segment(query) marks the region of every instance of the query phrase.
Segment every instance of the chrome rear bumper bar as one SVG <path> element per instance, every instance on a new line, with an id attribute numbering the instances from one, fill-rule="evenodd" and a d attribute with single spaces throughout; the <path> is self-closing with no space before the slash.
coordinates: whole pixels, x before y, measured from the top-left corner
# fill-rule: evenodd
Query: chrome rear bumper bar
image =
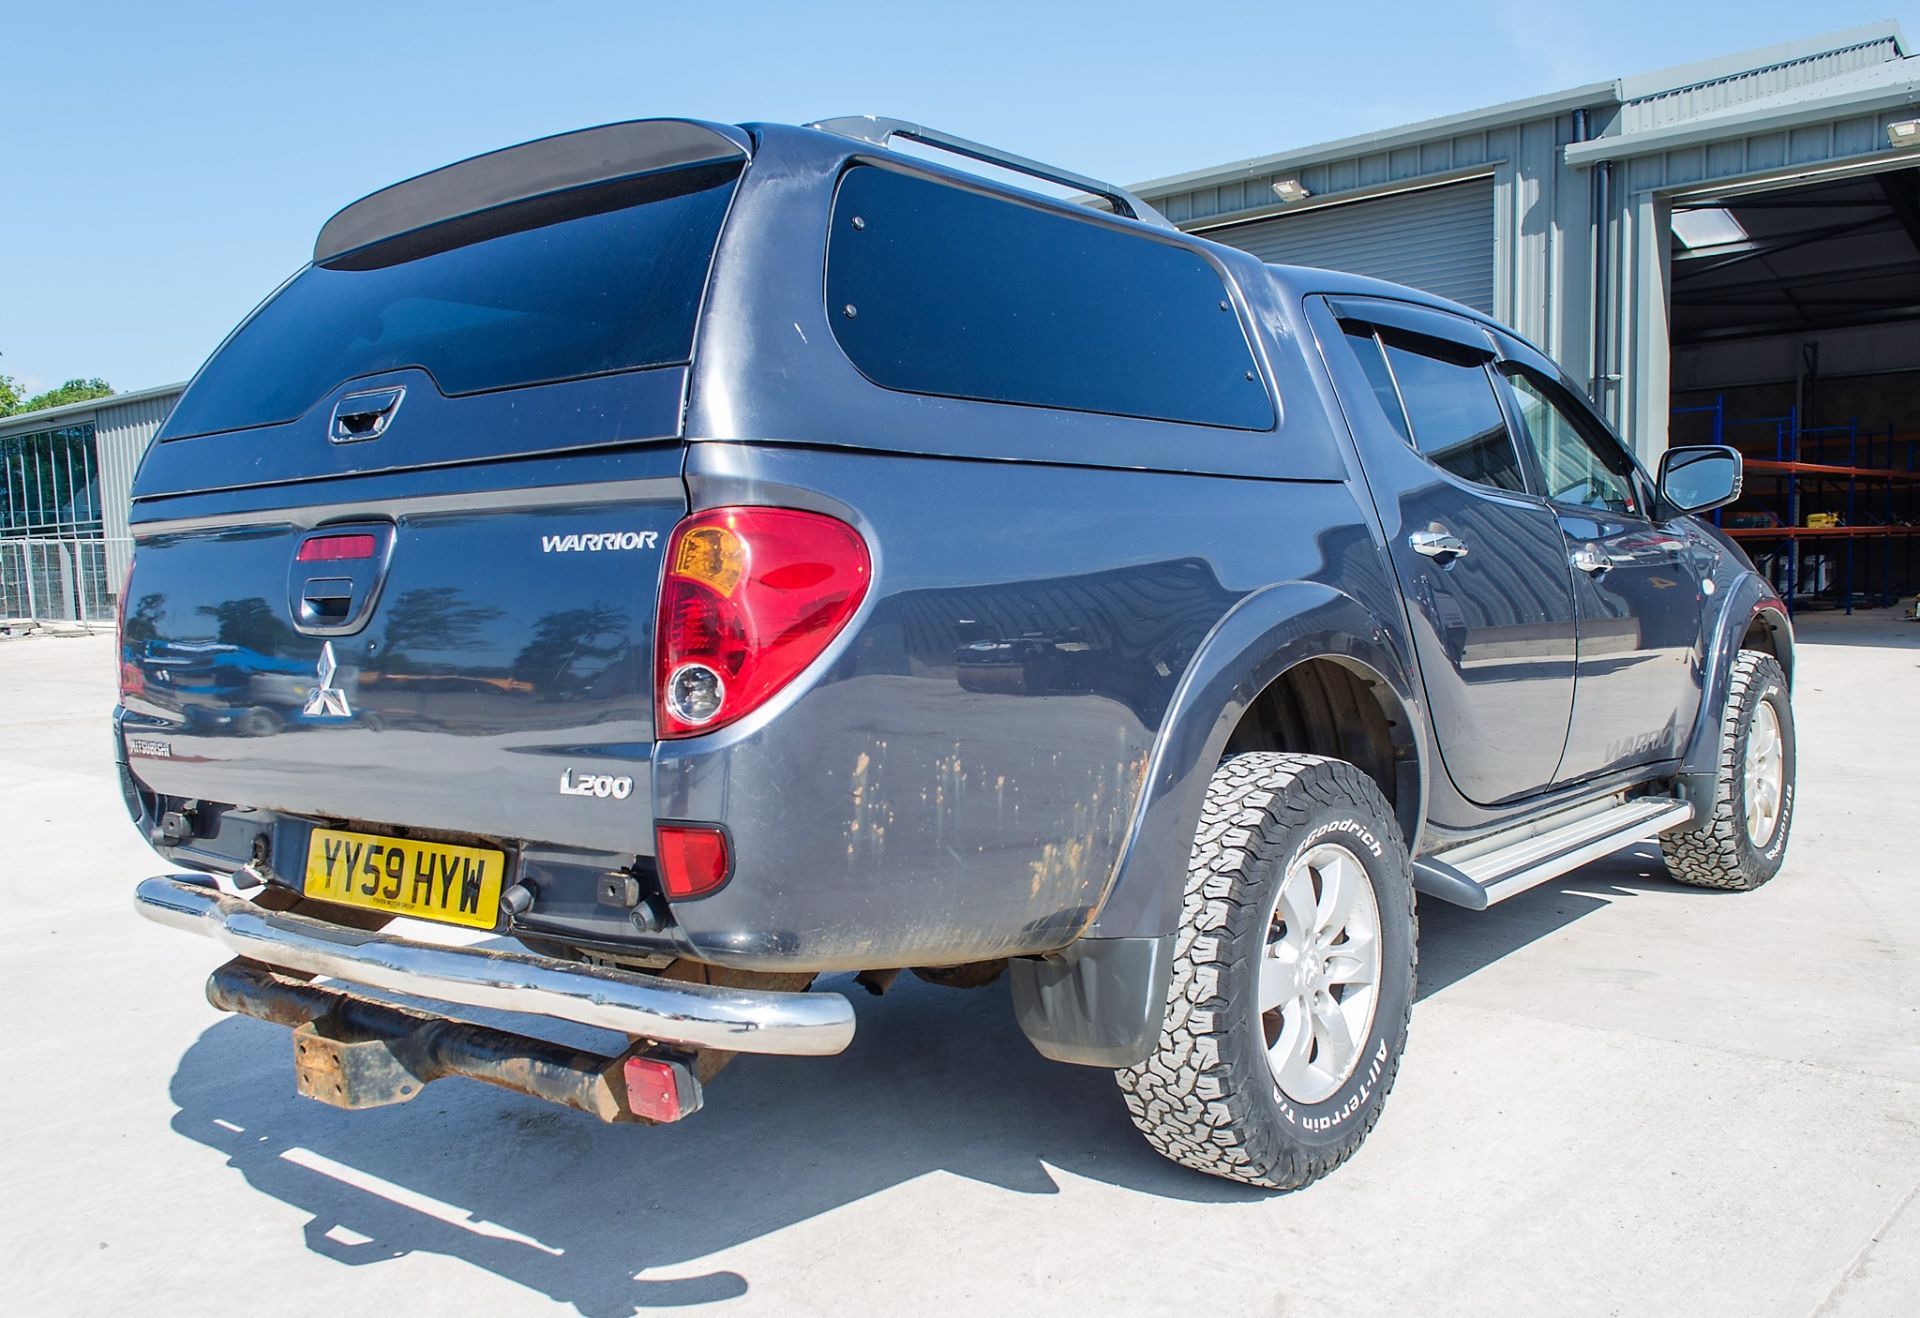
<path id="1" fill-rule="evenodd" d="M 183 876 L 145 879 L 136 890 L 136 909 L 156 923 L 210 937 L 241 957 L 279 969 L 327 977 L 386 991 L 476 1007 L 547 1016 L 657 1041 L 732 1052 L 792 1055 L 832 1055 L 845 1049 L 853 1037 L 852 1005 L 840 994 L 733 989 L 669 980 L 530 954 L 431 944 L 389 935 L 347 929 L 302 915 L 269 911 Z"/>

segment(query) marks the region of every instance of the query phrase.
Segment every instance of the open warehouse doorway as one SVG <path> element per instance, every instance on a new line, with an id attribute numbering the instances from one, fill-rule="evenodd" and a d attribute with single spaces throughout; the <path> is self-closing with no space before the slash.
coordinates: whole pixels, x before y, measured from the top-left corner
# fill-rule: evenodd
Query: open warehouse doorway
<path id="1" fill-rule="evenodd" d="M 1904 167 L 1675 199 L 1670 216 L 1671 443 L 1724 442 L 1740 448 L 1748 460 L 1745 494 L 1719 518 L 1796 606 L 1885 606 L 1916 588 L 1915 549 L 1920 533 L 1920 167 Z"/>

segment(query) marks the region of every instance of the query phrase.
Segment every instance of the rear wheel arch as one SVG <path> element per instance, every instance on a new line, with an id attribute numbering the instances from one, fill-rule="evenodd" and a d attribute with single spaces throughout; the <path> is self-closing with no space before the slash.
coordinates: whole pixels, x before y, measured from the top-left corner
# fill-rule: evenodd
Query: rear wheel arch
<path id="1" fill-rule="evenodd" d="M 1350 763 L 1371 778 L 1390 805 L 1408 845 L 1418 833 L 1422 807 L 1419 745 L 1414 733 L 1414 711 L 1397 696 L 1387 679 L 1365 663 L 1345 655 L 1305 658 L 1277 675 L 1248 706 L 1228 738 L 1223 754 L 1263 751 L 1317 755 Z"/>
<path id="2" fill-rule="evenodd" d="M 1093 919 L 1075 942 L 1046 957 L 1014 960 L 1010 975 L 1019 1024 L 1038 1050 L 1056 1060 L 1120 1068 L 1144 1061 L 1160 1032 L 1191 857 L 1211 781 L 1236 737 L 1275 751 L 1273 726 L 1298 728 L 1303 722 L 1287 703 L 1320 696 L 1338 699 L 1360 724 L 1320 725 L 1314 736 L 1390 766 L 1391 787 L 1381 786 L 1410 845 L 1424 814 L 1427 732 L 1402 635 L 1344 592 L 1316 583 L 1292 581 L 1250 595 L 1216 625 L 1190 662 L 1159 729 L 1129 836 Z"/>
<path id="3" fill-rule="evenodd" d="M 1340 746 L 1372 760 L 1361 764 L 1388 798 L 1411 848 L 1425 819 L 1428 734 L 1404 636 L 1353 597 L 1319 582 L 1287 582 L 1268 587 L 1241 601 L 1214 629 L 1191 661 L 1162 723 L 1127 841 L 1087 937 L 1160 936 L 1171 933 L 1178 919 L 1180 886 L 1212 771 L 1227 754 L 1253 749 L 1323 754 L 1344 759 Z M 1357 727 L 1319 724 L 1311 730 L 1295 714 L 1304 695 L 1328 693 L 1362 721 Z M 1285 744 L 1288 729 L 1308 736 L 1307 744 Z"/>

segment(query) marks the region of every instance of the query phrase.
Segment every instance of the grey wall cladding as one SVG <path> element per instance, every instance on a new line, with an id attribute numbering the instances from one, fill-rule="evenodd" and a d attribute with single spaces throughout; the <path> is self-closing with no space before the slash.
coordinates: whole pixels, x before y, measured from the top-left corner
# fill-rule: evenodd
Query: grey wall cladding
<path id="1" fill-rule="evenodd" d="M 1250 252 L 1268 262 L 1329 268 L 1394 281 L 1438 294 L 1490 314 L 1494 311 L 1494 185 L 1489 177 L 1312 210 L 1206 232 L 1205 236 Z"/>

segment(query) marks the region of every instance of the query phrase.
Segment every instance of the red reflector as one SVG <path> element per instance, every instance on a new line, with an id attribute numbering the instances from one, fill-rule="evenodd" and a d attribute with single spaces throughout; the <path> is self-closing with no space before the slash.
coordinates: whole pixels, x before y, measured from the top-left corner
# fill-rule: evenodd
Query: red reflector
<path id="1" fill-rule="evenodd" d="M 320 536 L 306 540 L 300 547 L 296 558 L 302 562 L 325 562 L 370 559 L 375 555 L 376 538 L 369 534 L 347 534 L 334 536 Z"/>
<path id="2" fill-rule="evenodd" d="M 725 833 L 716 827 L 661 824 L 656 829 L 658 868 L 662 889 L 669 898 L 678 900 L 706 896 L 724 884 L 730 873 L 730 854 Z"/>
<path id="3" fill-rule="evenodd" d="M 673 1122 L 688 1114 L 683 1109 L 676 1068 L 670 1062 L 654 1058 L 634 1057 L 627 1060 L 623 1068 L 629 1106 L 635 1115 L 657 1122 Z"/>

